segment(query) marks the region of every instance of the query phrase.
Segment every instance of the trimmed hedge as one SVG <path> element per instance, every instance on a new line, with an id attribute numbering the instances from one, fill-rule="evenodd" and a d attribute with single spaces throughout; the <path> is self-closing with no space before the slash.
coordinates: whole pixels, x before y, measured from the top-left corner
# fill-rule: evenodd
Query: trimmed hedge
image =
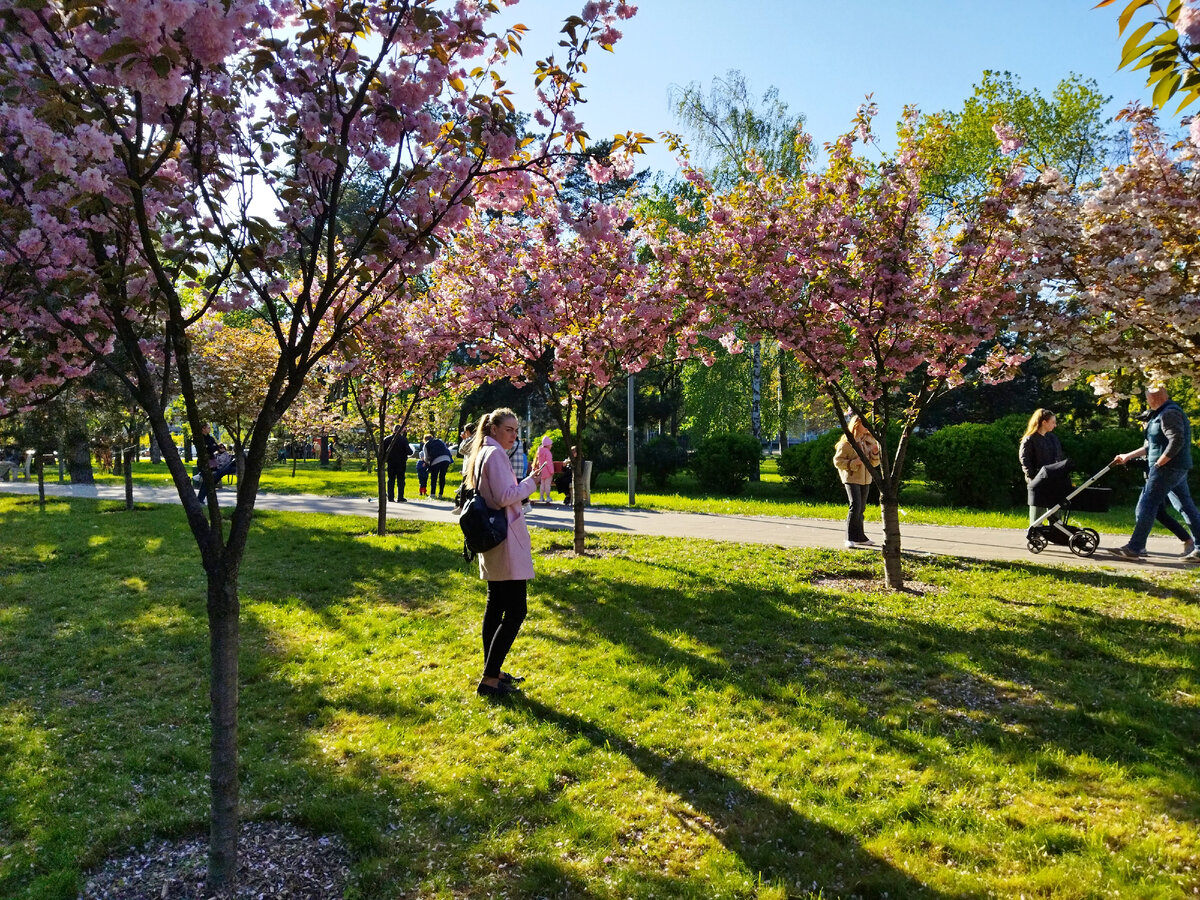
<path id="1" fill-rule="evenodd" d="M 640 476 L 644 476 L 650 484 L 658 488 L 665 488 L 671 476 L 688 464 L 687 452 L 670 436 L 657 436 L 637 450 L 637 470 Z"/>
<path id="2" fill-rule="evenodd" d="M 1023 493 L 1023 480 L 1016 448 L 1009 436 L 998 426 L 973 423 L 944 427 L 921 440 L 920 454 L 924 463 L 927 479 L 942 492 L 946 500 L 956 506 L 983 508 L 1006 508 L 1014 505 L 1014 485 L 1021 484 Z"/>
<path id="3" fill-rule="evenodd" d="M 696 477 L 702 489 L 713 493 L 726 494 L 737 494 L 743 491 L 747 482 L 758 470 L 761 460 L 762 450 L 759 441 L 750 435 L 738 434 L 720 434 L 711 437 L 700 444 L 689 461 L 689 467 Z"/>
<path id="4" fill-rule="evenodd" d="M 781 454 L 778 464 L 778 470 L 786 482 L 796 488 L 801 495 L 831 502 L 844 499 L 845 495 L 838 473 L 832 462 L 835 447 L 842 433 L 839 429 L 825 432 L 813 440 L 787 448 Z"/>

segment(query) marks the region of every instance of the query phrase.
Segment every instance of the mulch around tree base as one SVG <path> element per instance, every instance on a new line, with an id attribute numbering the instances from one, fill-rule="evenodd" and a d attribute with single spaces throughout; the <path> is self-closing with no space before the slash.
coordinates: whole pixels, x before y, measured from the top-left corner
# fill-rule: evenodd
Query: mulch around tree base
<path id="1" fill-rule="evenodd" d="M 332 900 L 343 897 L 348 878 L 350 856 L 338 838 L 316 835 L 291 825 L 267 822 L 243 824 L 240 832 L 238 883 L 232 891 L 210 892 L 205 887 L 208 845 L 207 837 L 150 843 L 128 855 L 105 862 L 87 879 L 79 900 L 252 900 L 269 897 L 278 900 Z"/>

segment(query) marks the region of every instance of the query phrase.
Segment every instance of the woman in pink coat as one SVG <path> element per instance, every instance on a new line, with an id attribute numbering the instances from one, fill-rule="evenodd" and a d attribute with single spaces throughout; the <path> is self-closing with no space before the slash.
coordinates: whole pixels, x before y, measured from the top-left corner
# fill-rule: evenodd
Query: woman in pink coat
<path id="1" fill-rule="evenodd" d="M 553 472 L 552 438 L 547 435 L 542 440 L 535 459 L 535 465 L 541 469 L 541 474 L 538 482 L 539 498 L 540 502 L 549 503 L 553 500 L 551 491 Z"/>
<path id="2" fill-rule="evenodd" d="M 478 556 L 481 577 L 487 581 L 487 603 L 482 626 L 484 672 L 476 693 L 486 697 L 502 696 L 518 691 L 517 679 L 502 670 L 502 665 L 527 613 L 527 582 L 534 577 L 530 540 L 522 504 L 533 492 L 542 467 L 536 463 L 528 477 L 518 483 L 507 455 L 518 437 L 518 419 L 510 409 L 497 409 L 480 419 L 467 470 L 468 484 L 477 485 L 478 492 L 489 508 L 506 510 L 507 538 L 496 547 Z"/>

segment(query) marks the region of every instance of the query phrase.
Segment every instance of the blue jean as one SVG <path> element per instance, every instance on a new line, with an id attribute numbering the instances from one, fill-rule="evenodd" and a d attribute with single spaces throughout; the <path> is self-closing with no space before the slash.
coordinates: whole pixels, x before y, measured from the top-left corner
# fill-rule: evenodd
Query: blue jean
<path id="1" fill-rule="evenodd" d="M 1187 478 L 1189 470 L 1170 467 L 1151 469 L 1137 505 L 1135 527 L 1127 545 L 1131 549 L 1140 552 L 1144 550 L 1159 509 L 1167 498 L 1172 504 L 1185 518 L 1194 538 L 1200 538 L 1200 512 L 1190 494 Z"/>

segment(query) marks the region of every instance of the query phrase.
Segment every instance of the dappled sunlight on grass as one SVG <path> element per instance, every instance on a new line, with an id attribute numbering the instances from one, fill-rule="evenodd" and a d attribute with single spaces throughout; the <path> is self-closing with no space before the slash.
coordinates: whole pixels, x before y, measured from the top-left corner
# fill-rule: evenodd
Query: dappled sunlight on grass
<path id="1" fill-rule="evenodd" d="M 376 538 L 367 519 L 265 513 L 255 518 L 242 578 L 242 760 L 245 815 L 288 819 L 342 836 L 355 853 L 355 890 L 362 896 L 788 898 L 810 894 L 909 897 L 1175 895 L 1195 885 L 1200 852 L 1199 606 L 1193 573 L 1105 573 L 1035 565 L 906 560 L 907 576 L 935 588 L 919 596 L 883 590 L 878 561 L 857 554 L 640 538 L 594 537 L 595 557 L 548 554 L 563 538 L 537 531 L 529 616 L 505 669 L 529 676 L 524 697 L 504 706 L 477 699 L 485 586 L 457 551 L 462 538 L 452 525 L 416 525 Z M 34 885 L 73 882 L 76 867 L 154 835 L 203 830 L 206 819 L 207 661 L 203 577 L 178 510 L 99 518 L 84 500 L 54 526 L 0 498 L 0 513 L 30 544 L 0 543 L 0 763 L 7 771 L 0 806 L 11 826 L 0 838 L 0 895 L 70 897 Z M 33 770 L 40 745 L 59 749 Z M 89 542 L 95 533 L 108 538 L 101 557 Z"/>

